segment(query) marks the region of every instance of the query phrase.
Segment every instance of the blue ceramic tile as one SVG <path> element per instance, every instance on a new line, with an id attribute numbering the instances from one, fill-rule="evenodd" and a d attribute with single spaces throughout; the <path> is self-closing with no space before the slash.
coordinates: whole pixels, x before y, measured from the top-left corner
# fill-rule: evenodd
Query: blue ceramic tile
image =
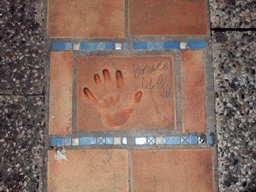
<path id="1" fill-rule="evenodd" d="M 179 49 L 179 42 L 164 42 L 164 45 L 163 46 L 165 50 Z"/>
<path id="2" fill-rule="evenodd" d="M 134 144 L 137 145 L 147 145 L 148 144 L 148 140 L 147 137 L 134 137 Z"/>
<path id="3" fill-rule="evenodd" d="M 62 144 L 62 138 L 51 138 L 51 146 L 61 146 Z"/>
<path id="4" fill-rule="evenodd" d="M 186 144 L 190 144 L 190 137 L 188 136 L 181 136 L 181 144 L 186 145 Z"/>
<path id="5" fill-rule="evenodd" d="M 152 145 L 156 143 L 156 139 L 153 137 L 148 137 L 147 139 L 148 145 Z"/>
<path id="6" fill-rule="evenodd" d="M 113 145 L 114 143 L 113 137 L 107 137 L 105 138 L 106 142 L 106 145 Z"/>
<path id="7" fill-rule="evenodd" d="M 101 42 L 97 43 L 97 48 L 95 49 L 100 50 L 106 50 L 106 44 L 104 42 Z"/>
<path id="8" fill-rule="evenodd" d="M 127 145 L 128 143 L 128 138 L 127 137 L 123 137 L 122 140 L 122 145 Z"/>
<path id="9" fill-rule="evenodd" d="M 113 50 L 115 46 L 114 43 L 110 42 L 106 42 L 106 50 Z"/>
<path id="10" fill-rule="evenodd" d="M 187 45 L 188 47 L 188 49 L 204 49 L 208 46 L 207 45 L 205 41 L 188 41 Z"/>
<path id="11" fill-rule="evenodd" d="M 52 50 L 57 51 L 63 51 L 72 50 L 72 43 L 53 43 L 52 48 Z"/>
<path id="12" fill-rule="evenodd" d="M 95 145 L 96 143 L 96 138 L 90 137 L 83 137 L 79 138 L 79 144 L 82 145 Z"/>
<path id="13" fill-rule="evenodd" d="M 163 50 L 163 43 L 161 42 L 147 42 L 147 50 Z"/>
<path id="14" fill-rule="evenodd" d="M 133 45 L 133 49 L 136 50 L 147 50 L 147 42 L 134 42 Z"/>
<path id="15" fill-rule="evenodd" d="M 164 144 L 167 145 L 180 145 L 181 144 L 181 140 L 179 136 L 171 136 L 167 137 L 164 137 Z"/>
<path id="16" fill-rule="evenodd" d="M 193 145 L 198 143 L 198 139 L 197 136 L 190 136 L 190 144 Z"/>
<path id="17" fill-rule="evenodd" d="M 63 138 L 62 142 L 63 140 L 63 145 L 67 146 L 71 146 L 71 138 Z"/>
<path id="18" fill-rule="evenodd" d="M 96 141 L 97 139 L 97 145 L 105 145 L 105 138 L 103 137 L 97 137 Z"/>
<path id="19" fill-rule="evenodd" d="M 97 43 L 81 43 L 80 48 L 82 50 L 91 50 L 89 51 L 93 50 L 97 50 Z"/>
<path id="20" fill-rule="evenodd" d="M 123 45 L 123 50 L 128 50 L 128 42 L 124 42 Z"/>
<path id="21" fill-rule="evenodd" d="M 212 143 L 213 145 L 213 140 L 212 136 L 207 136 L 207 144 L 211 145 Z"/>

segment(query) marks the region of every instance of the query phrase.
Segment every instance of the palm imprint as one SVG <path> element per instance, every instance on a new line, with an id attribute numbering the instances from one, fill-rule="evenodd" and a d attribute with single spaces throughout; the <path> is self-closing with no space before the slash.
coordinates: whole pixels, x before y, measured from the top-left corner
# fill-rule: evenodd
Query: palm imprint
<path id="1" fill-rule="evenodd" d="M 91 92 L 89 88 L 85 87 L 83 90 L 85 95 L 92 103 L 96 104 L 101 114 L 103 123 L 107 127 L 111 127 L 124 125 L 128 120 L 136 106 L 140 101 L 142 97 L 142 93 L 143 92 L 139 91 L 134 94 L 132 98 L 126 94 L 124 94 L 123 85 L 123 76 L 120 70 L 116 70 L 116 86 L 111 80 L 110 73 L 106 68 L 101 72 L 103 72 L 104 82 L 101 81 L 99 74 L 94 74 L 94 81 L 98 89 L 98 97 L 95 97 L 93 93 Z"/>

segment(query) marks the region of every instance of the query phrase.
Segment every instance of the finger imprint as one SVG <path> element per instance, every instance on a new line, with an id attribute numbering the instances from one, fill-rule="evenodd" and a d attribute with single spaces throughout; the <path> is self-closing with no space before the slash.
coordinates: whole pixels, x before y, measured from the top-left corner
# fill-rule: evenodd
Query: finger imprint
<path id="1" fill-rule="evenodd" d="M 122 88 L 123 82 L 123 78 L 122 74 L 120 70 L 118 70 L 117 69 L 116 74 L 117 88 L 120 89 Z"/>
<path id="2" fill-rule="evenodd" d="M 98 101 L 92 93 L 86 86 L 83 90 L 84 92 L 84 93 L 88 99 L 92 102 L 96 104 Z"/>
<path id="3" fill-rule="evenodd" d="M 135 93 L 134 96 L 134 102 L 135 104 L 139 103 L 142 97 L 142 93 L 143 92 L 139 91 Z"/>
<path id="4" fill-rule="evenodd" d="M 107 69 L 104 69 L 103 72 L 103 74 L 105 82 L 111 82 L 111 80 L 109 72 Z"/>
<path id="5" fill-rule="evenodd" d="M 97 85 L 100 86 L 101 84 L 101 82 L 99 74 L 95 74 L 94 76 L 94 80 Z"/>

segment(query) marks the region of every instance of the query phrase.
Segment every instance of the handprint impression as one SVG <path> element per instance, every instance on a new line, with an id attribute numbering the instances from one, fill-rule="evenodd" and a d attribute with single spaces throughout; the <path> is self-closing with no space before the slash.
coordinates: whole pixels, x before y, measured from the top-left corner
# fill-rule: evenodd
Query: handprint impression
<path id="1" fill-rule="evenodd" d="M 131 103 L 129 107 L 126 106 L 129 104 L 131 98 L 125 98 L 126 95 L 123 92 L 123 77 L 121 71 L 119 70 L 116 71 L 116 86 L 112 84 L 112 83 L 109 71 L 106 69 L 103 70 L 104 83 L 102 83 L 99 74 L 94 74 L 94 81 L 99 90 L 99 95 L 97 99 L 90 90 L 86 86 L 83 90 L 85 95 L 92 103 L 96 104 L 101 114 L 103 123 L 107 127 L 111 127 L 124 125 L 127 122 L 135 107 L 140 101 L 142 97 L 142 92 L 140 91 L 136 92 L 133 96 Z"/>

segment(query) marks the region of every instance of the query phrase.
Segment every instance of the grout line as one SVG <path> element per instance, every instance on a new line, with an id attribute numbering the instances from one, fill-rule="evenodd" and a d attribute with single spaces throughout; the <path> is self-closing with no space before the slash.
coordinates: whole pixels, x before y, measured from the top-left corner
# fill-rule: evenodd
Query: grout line
<path id="1" fill-rule="evenodd" d="M 129 4 L 128 0 L 125 0 L 125 37 L 129 37 Z"/>
<path id="2" fill-rule="evenodd" d="M 131 181 L 132 183 L 131 178 L 131 151 L 129 148 L 128 153 L 128 188 L 129 192 L 131 192 L 131 183 L 132 185 Z"/>

